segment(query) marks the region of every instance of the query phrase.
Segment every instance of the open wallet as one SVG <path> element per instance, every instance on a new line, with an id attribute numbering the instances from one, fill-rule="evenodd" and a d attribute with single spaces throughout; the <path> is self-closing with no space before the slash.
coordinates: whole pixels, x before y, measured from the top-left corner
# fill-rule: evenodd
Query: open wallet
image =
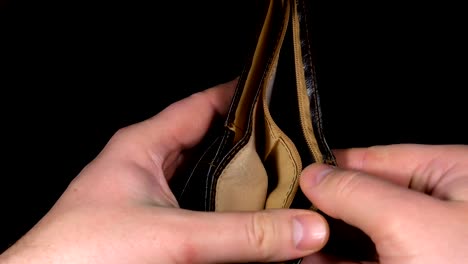
<path id="1" fill-rule="evenodd" d="M 315 210 L 322 214 L 328 220 L 330 227 L 330 238 L 322 251 L 327 254 L 348 260 L 376 260 L 375 245 L 363 232 L 336 219 L 329 217 L 314 207 L 301 191 L 299 187 L 299 177 L 305 166 L 314 163 L 324 163 L 337 165 L 334 157 L 326 142 L 322 127 L 322 119 L 312 53 L 311 28 L 308 24 L 311 13 L 309 0 L 270 0 L 265 2 L 264 12 L 259 12 L 258 32 L 255 44 L 241 74 L 227 115 L 220 126 L 213 124 L 199 153 L 193 155 L 193 161 L 186 166 L 183 171 L 178 171 L 169 184 L 181 208 L 203 211 L 251 211 L 275 208 L 297 208 Z M 300 263 L 302 259 L 295 259 L 283 263 Z"/>

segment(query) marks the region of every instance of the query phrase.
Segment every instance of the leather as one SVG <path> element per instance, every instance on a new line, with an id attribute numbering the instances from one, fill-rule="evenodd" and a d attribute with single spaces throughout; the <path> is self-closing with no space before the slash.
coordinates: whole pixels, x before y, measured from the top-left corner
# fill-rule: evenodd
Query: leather
<path id="1" fill-rule="evenodd" d="M 202 153 L 193 155 L 197 160 L 175 176 L 170 184 L 181 208 L 204 211 L 250 211 L 271 208 L 297 208 L 317 210 L 305 197 L 298 186 L 300 174 L 303 168 L 312 163 L 326 163 L 336 165 L 335 159 L 326 142 L 322 127 L 319 97 L 314 69 L 309 20 L 310 7 L 305 0 L 271 0 L 266 2 L 264 12 L 259 14 L 260 30 L 250 58 L 240 76 L 227 116 L 221 125 L 214 124 L 207 139 L 210 143 L 201 147 Z M 362 251 L 354 250 L 347 240 L 334 239 L 327 247 L 336 256 L 343 252 L 362 255 Z M 340 233 L 332 233 L 333 237 L 342 237 L 350 227 L 339 222 Z M 301 263 L 299 258 L 286 263 Z M 327 218 L 330 222 L 337 223 L 335 219 Z"/>

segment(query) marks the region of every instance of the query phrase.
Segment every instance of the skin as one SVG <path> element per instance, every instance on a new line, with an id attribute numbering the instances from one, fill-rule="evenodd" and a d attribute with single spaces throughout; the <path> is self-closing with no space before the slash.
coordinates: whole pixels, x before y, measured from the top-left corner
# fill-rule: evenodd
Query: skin
<path id="1" fill-rule="evenodd" d="M 0 264 L 28 263 L 32 258 L 36 264 L 49 263 L 221 263 L 244 262 L 274 262 L 306 256 L 303 263 L 349 263 L 322 255 L 319 250 L 325 245 L 329 235 L 328 224 L 319 214 L 306 210 L 268 210 L 256 212 L 231 212 L 219 213 L 197 212 L 180 209 L 168 185 L 174 170 L 184 161 L 185 153 L 197 144 L 206 132 L 214 116 L 225 115 L 236 83 L 235 80 L 193 95 L 170 106 L 152 118 L 119 130 L 111 139 L 99 155 L 82 170 L 47 214 L 16 243 L 0 256 Z M 301 177 L 301 188 L 309 199 L 322 211 L 361 229 L 369 235 L 376 244 L 381 263 L 413 264 L 418 263 L 468 263 L 468 174 L 468 147 L 460 146 L 392 145 L 357 149 L 335 150 L 339 168 L 316 164 L 306 167 Z"/>
<path id="2" fill-rule="evenodd" d="M 398 144 L 400 145 L 379 146 L 341 150 L 335 150 L 340 169 L 318 164 L 312 165 L 305 169 L 301 178 L 301 186 L 307 197 L 326 213 L 335 218 L 341 219 L 350 224 L 358 227 L 371 237 L 376 245 L 379 256 L 379 263 L 396 264 L 468 263 L 468 147 L 463 145 L 437 146 L 409 144 Z M 350 263 L 315 253 L 304 263 Z"/>

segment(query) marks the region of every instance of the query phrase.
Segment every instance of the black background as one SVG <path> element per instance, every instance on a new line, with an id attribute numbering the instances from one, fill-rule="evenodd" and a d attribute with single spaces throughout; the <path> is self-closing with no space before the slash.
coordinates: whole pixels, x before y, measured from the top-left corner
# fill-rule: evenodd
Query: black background
<path id="1" fill-rule="evenodd" d="M 1 85 L 2 151 L 0 248 L 4 249 L 16 240 L 44 215 L 83 166 L 92 160 L 117 129 L 152 116 L 171 103 L 195 92 L 234 78 L 239 74 L 254 33 L 252 26 L 259 3 L 251 0 L 221 1 L 32 1 L 0 0 Z M 317 52 L 317 73 L 322 102 L 326 136 L 331 147 L 336 148 L 397 143 L 468 144 L 466 122 L 466 101 L 464 95 L 466 88 L 466 19 L 462 17 L 462 7 L 448 1 L 440 2 L 395 1 L 359 2 L 313 1 L 315 15 L 313 27 Z"/>

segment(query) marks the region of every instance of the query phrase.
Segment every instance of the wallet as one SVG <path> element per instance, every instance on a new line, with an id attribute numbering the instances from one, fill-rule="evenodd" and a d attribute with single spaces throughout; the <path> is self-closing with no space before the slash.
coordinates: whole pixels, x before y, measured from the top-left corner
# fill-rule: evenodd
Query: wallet
<path id="1" fill-rule="evenodd" d="M 258 13 L 259 23 L 254 26 L 259 29 L 251 54 L 239 76 L 237 86 L 227 116 L 213 125 L 190 163 L 184 167 L 183 171 L 178 171 L 170 183 L 171 188 L 181 208 L 203 211 L 252 211 L 273 208 L 297 208 L 315 210 L 324 215 L 330 226 L 330 237 L 323 251 L 328 254 L 349 260 L 371 260 L 375 258 L 375 248 L 370 239 L 357 229 L 324 214 L 315 208 L 299 189 L 299 178 L 303 169 L 308 165 L 314 163 L 324 163 L 337 165 L 332 152 L 327 144 L 322 127 L 322 117 L 314 65 L 314 58 L 310 22 L 311 6 L 307 0 L 270 0 L 265 2 L 264 10 Z M 301 258 L 283 263 L 301 263 Z"/>

